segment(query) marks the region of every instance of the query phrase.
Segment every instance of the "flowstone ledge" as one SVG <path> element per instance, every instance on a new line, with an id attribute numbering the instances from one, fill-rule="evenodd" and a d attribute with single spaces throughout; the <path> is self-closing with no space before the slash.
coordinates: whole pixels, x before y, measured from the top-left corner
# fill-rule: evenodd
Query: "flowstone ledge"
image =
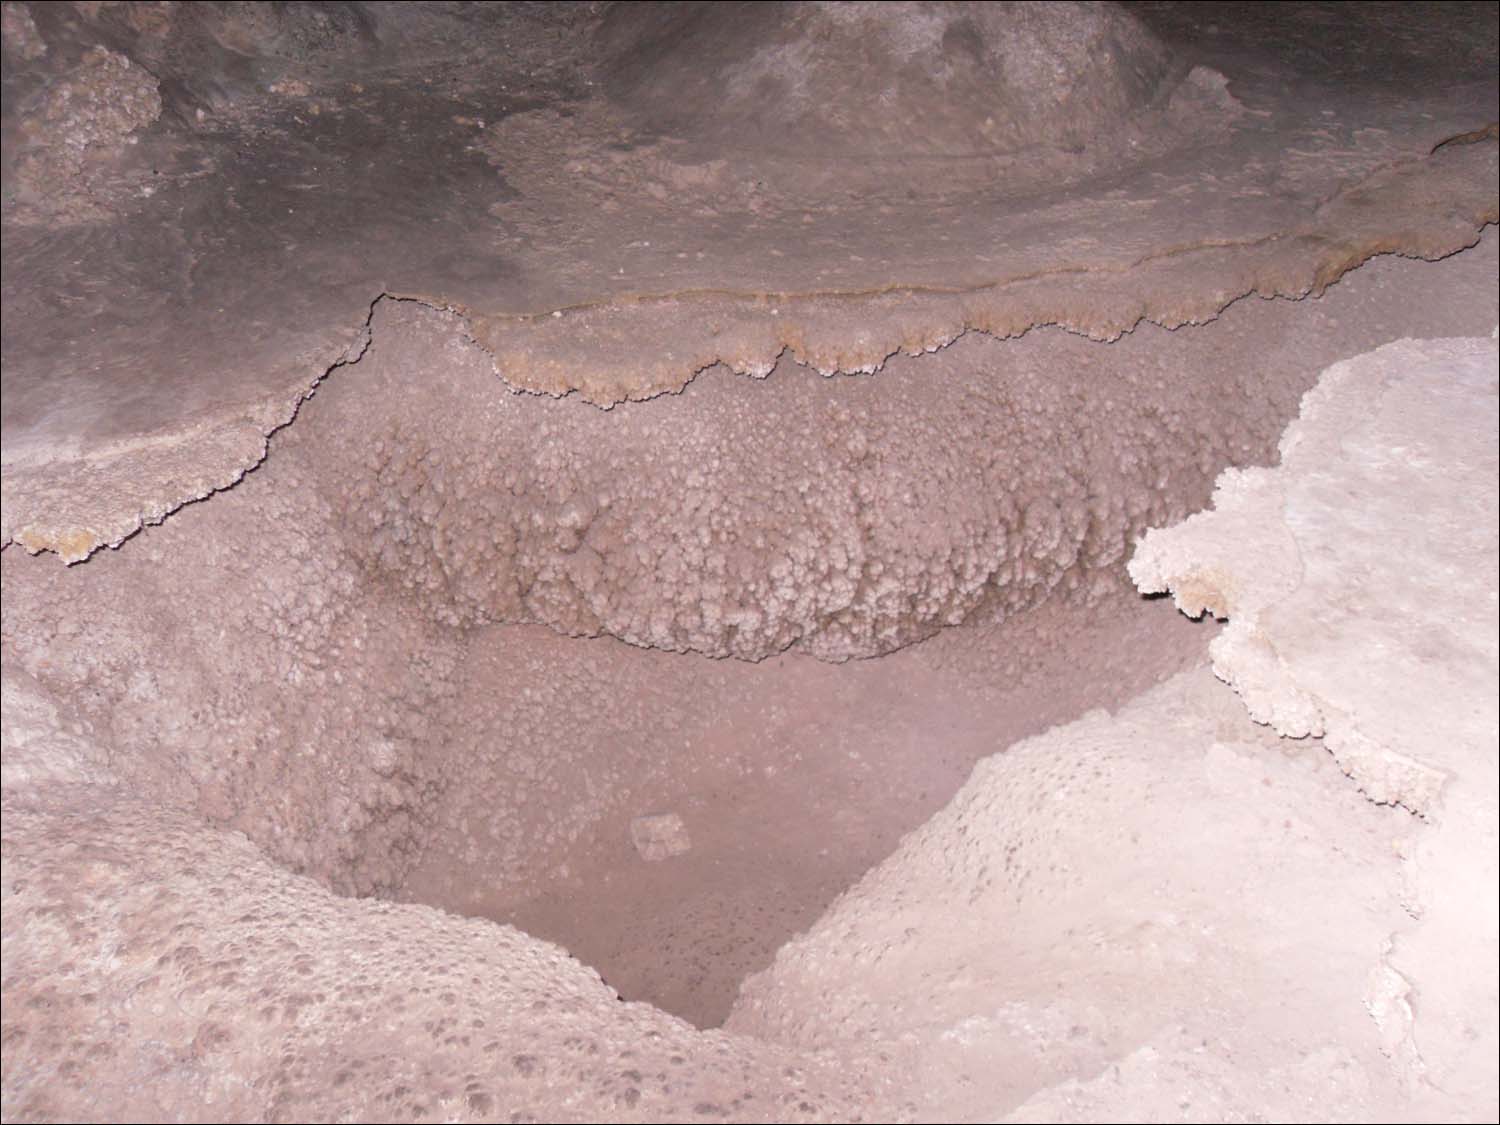
<path id="1" fill-rule="evenodd" d="M 1214 494 L 1214 510 L 1145 537 L 1129 566 L 1144 590 L 1170 590 L 1184 613 L 1228 616 L 1229 625 L 1210 647 L 1215 671 L 1241 695 L 1252 717 L 1291 738 L 1319 735 L 1341 767 L 1373 801 L 1402 805 L 1432 822 L 1408 854 L 1409 906 L 1423 921 L 1415 933 L 1394 939 L 1371 1009 L 1391 1034 L 1391 1048 L 1410 1084 L 1453 1099 L 1439 1114 L 1496 1105 L 1497 903 L 1497 759 L 1500 755 L 1496 578 L 1500 550 L 1497 344 L 1492 338 L 1400 341 L 1333 367 L 1304 399 L 1301 416 L 1282 439 L 1280 467 L 1226 472 Z"/>
<path id="2" fill-rule="evenodd" d="M 5 8 L 4 302 L 0 541 L 76 561 L 241 478 L 319 380 L 357 348 L 371 303 L 388 294 L 463 313 L 500 386 L 611 405 L 679 390 L 713 365 L 764 376 L 783 353 L 822 372 L 868 372 L 974 332 L 1010 337 L 1047 324 L 1108 340 L 1140 325 L 1202 323 L 1247 294 L 1304 297 L 1378 253 L 1437 259 L 1466 247 L 1497 217 L 1495 143 L 1482 130 L 1498 117 L 1492 6 L 1352 8 L 1338 17 L 1343 66 L 1330 69 L 1327 26 L 1292 14 L 1258 53 L 1235 48 L 1254 12 L 1209 25 L 1170 6 L 954 4 L 180 5 L 9 2 Z"/>

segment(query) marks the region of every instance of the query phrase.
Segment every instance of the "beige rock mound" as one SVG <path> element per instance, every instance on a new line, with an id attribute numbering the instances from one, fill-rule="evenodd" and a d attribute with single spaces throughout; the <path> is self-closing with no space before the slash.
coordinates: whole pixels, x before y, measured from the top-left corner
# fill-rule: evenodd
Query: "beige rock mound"
<path id="1" fill-rule="evenodd" d="M 843 1066 L 837 1071 L 801 1053 L 695 1029 L 643 1004 L 623 1004 L 596 974 L 557 948 L 514 930 L 418 907 L 343 899 L 282 870 L 238 833 L 217 831 L 78 768 L 63 777 L 72 746 L 51 706 L 18 686 L 6 692 L 6 755 L 32 777 L 4 790 L 4 1113 L 6 1120 L 650 1121 L 719 1119 L 785 1121 L 858 1119 L 870 1080 Z"/>
<path id="2" fill-rule="evenodd" d="M 770 3 L 616 4 L 598 32 L 607 92 L 636 115 L 641 127 L 724 149 L 765 150 L 861 166 L 921 156 L 967 157 L 1046 145 L 1081 146 L 1108 130 L 1118 130 L 1171 90 L 1187 69 L 1123 7 L 1075 3 L 1047 4 L 882 3 L 806 4 Z"/>
<path id="3" fill-rule="evenodd" d="M 1284 440 L 1280 468 L 1225 475 L 1212 513 L 1146 539 L 1131 568 L 1147 590 L 1169 585 L 1188 611 L 1228 614 L 1233 624 L 1214 644 L 1216 670 L 1239 689 L 1254 716 L 1297 740 L 1279 742 L 1254 728 L 1203 678 L 1173 681 L 1115 716 L 1095 715 L 986 760 L 956 799 L 745 988 L 729 1028 L 787 1044 L 885 1051 L 911 1074 L 916 1117 L 923 1120 L 1236 1120 L 1248 1110 L 1276 1119 L 1371 1119 L 1393 1114 L 1482 1121 L 1496 1113 L 1496 432 L 1497 353 L 1494 339 L 1398 343 L 1328 371 Z"/>
<path id="4" fill-rule="evenodd" d="M 1361 668 L 1392 700 L 1365 698 L 1343 714 L 1391 752 L 1447 774 L 1424 820 L 1362 796 L 1318 739 L 1284 740 L 1247 719 L 1235 698 L 1203 672 L 1176 678 L 1111 717 L 1099 712 L 984 762 L 958 797 L 747 987 L 726 1033 L 699 1033 L 646 1007 L 620 1004 L 589 970 L 518 932 L 414 907 L 341 899 L 272 865 L 256 847 L 114 781 L 111 749 L 9 666 L 5 711 L 4 1112 L 11 1119 L 679 1120 L 683 1119 L 1234 1120 L 1251 1111 L 1280 1118 L 1369 1119 L 1404 1114 L 1481 1119 L 1494 1110 L 1494 816 L 1493 617 L 1435 618 L 1398 597 L 1374 613 L 1341 600 L 1372 585 L 1393 556 L 1406 573 L 1427 573 L 1457 557 L 1487 564 L 1444 571 L 1444 592 L 1467 605 L 1494 604 L 1495 342 L 1446 341 L 1392 348 L 1332 374 L 1287 442 L 1287 465 L 1266 477 L 1285 499 L 1228 550 L 1212 520 L 1200 525 L 1224 588 L 1255 590 L 1264 543 L 1291 541 L 1312 564 L 1259 602 L 1269 643 L 1291 654 L 1282 671 L 1322 709 L 1332 745 L 1337 692 L 1318 679 L 1317 637 L 1339 644 L 1358 631 Z M 1414 520 L 1406 486 L 1474 472 L 1474 495 L 1444 491 Z M 1169 539 L 1186 575 L 1194 568 L 1184 533 Z M 1431 725 L 1397 723 L 1390 708 L 1429 714 Z M 1355 521 L 1373 534 L 1327 534 Z M 1305 597 L 1309 612 L 1276 614 Z"/>

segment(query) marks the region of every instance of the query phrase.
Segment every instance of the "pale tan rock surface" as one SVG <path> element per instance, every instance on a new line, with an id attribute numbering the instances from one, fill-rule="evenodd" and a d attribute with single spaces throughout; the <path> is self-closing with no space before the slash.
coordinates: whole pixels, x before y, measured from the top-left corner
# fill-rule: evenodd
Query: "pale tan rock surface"
<path id="1" fill-rule="evenodd" d="M 338 1 L 294 4 L 3 3 L 0 709 L 3 822 L 0 1115 L 7 1120 L 1355 1120 L 1492 1118 L 1495 1112 L 1495 326 L 1498 321 L 1496 6 L 1099 4 L 396 5 Z M 1139 537 L 1215 502 L 1217 510 L 1150 538 L 1136 559 L 1204 621 L 1136 593 L 1124 566 Z"/>
<path id="2" fill-rule="evenodd" d="M 728 1029 L 789 1045 L 844 1043 L 851 1055 L 880 1049 L 910 1078 L 906 1093 L 917 1120 L 1093 1120 L 1230 1120 L 1249 1110 L 1272 1119 L 1366 1119 L 1394 1101 L 1398 1089 L 1362 1000 L 1388 935 L 1404 923 L 1395 842 L 1411 830 L 1402 815 L 1364 803 L 1315 745 L 1285 746 L 1255 731 L 1230 694 L 1204 672 L 1171 681 L 1113 715 L 1098 713 L 983 761 L 956 799 L 840 900 L 808 935 L 787 943 L 770 970 L 746 983 Z M 1341 1083 L 1330 1105 L 1330 1073 Z"/>
<path id="3" fill-rule="evenodd" d="M 1213 511 L 1145 538 L 1131 571 L 1147 590 L 1170 586 L 1190 614 L 1211 606 L 1232 623 L 1211 645 L 1217 671 L 1244 695 L 1252 716 L 1293 737 L 1261 735 L 1203 674 L 1176 679 L 1114 715 L 1096 714 L 984 761 L 957 798 L 745 986 L 728 1028 L 789 1045 L 876 1043 L 908 1071 L 918 1120 L 1103 1120 L 1381 1119 L 1488 1120 L 1496 1114 L 1496 726 L 1497 356 L 1494 338 L 1397 343 L 1330 369 L 1304 402 L 1277 468 L 1224 474 Z"/>
<path id="4" fill-rule="evenodd" d="M 1290 737 L 1318 734 L 1353 782 L 1374 801 L 1401 804 L 1431 822 L 1408 853 L 1408 908 L 1422 920 L 1414 931 L 1395 938 L 1384 970 L 1403 1015 L 1381 1012 L 1408 1083 L 1439 1117 L 1470 1114 L 1497 1101 L 1497 886 L 1497 802 L 1500 707 L 1497 703 L 1496 575 L 1500 562 L 1497 509 L 1497 352 L 1494 340 L 1401 341 L 1331 368 L 1304 401 L 1302 415 L 1282 439 L 1279 468 L 1225 473 L 1212 510 L 1173 529 L 1148 534 L 1130 565 L 1144 590 L 1170 589 L 1183 611 L 1228 616 L 1231 624 L 1210 647 L 1215 671 L 1243 697 L 1253 718 Z"/>

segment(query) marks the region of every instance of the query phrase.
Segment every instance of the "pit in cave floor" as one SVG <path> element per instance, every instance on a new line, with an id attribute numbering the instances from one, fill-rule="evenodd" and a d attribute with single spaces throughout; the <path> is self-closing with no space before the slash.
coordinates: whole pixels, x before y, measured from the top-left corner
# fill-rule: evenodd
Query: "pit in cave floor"
<path id="1" fill-rule="evenodd" d="M 1490 314 L 1451 297 L 1425 305 L 1406 297 L 1436 275 L 1483 307 L 1495 268 L 1492 231 L 1477 249 L 1441 264 L 1372 261 L 1314 302 L 1242 301 L 1210 325 L 1171 333 L 1147 326 L 1111 345 L 1044 329 L 1012 342 L 971 336 L 935 355 L 894 362 L 876 378 L 826 379 L 786 362 L 765 381 L 708 371 L 681 395 L 604 412 L 584 404 L 494 393 L 492 370 L 448 317 L 407 302 L 377 308 L 367 357 L 332 374 L 243 484 L 72 570 L 5 552 L 7 667 L 25 668 L 123 749 L 113 766 L 133 785 L 250 837 L 278 862 L 347 894 L 388 896 L 509 923 L 565 946 L 628 999 L 648 1001 L 703 1027 L 720 1023 L 743 980 L 950 797 L 978 758 L 1094 707 L 1111 707 L 1200 656 L 1212 626 L 1185 627 L 1168 603 L 1141 601 L 1117 579 L 1132 524 L 1112 524 L 1113 563 L 1086 571 L 1058 518 L 1017 522 L 1006 580 L 1031 592 L 1006 615 L 981 605 L 966 624 L 878 657 L 858 647 L 907 619 L 872 599 L 846 633 L 812 638 L 856 658 L 835 664 L 776 649 L 776 635 L 691 620 L 667 640 L 689 647 L 757 643 L 758 663 L 560 635 L 586 628 L 590 551 L 637 575 L 612 630 L 638 629 L 629 598 L 697 603 L 702 571 L 640 568 L 630 555 L 643 535 L 691 549 L 675 497 L 707 496 L 733 527 L 762 526 L 768 555 L 806 551 L 794 536 L 817 521 L 834 540 L 858 526 L 860 483 L 877 480 L 876 511 L 900 533 L 870 548 L 968 566 L 965 513 L 1007 503 L 1007 488 L 1110 497 L 1124 467 L 1148 481 L 1162 509 L 1133 517 L 1142 525 L 1170 522 L 1203 503 L 1220 459 L 1267 460 L 1303 389 L 1327 363 L 1396 335 L 1462 333 Z M 1141 449 L 1098 386 L 1142 388 L 1146 421 L 1204 385 L 1204 371 L 1240 390 L 1206 396 L 1177 447 Z M 982 466 L 908 421 L 917 402 L 949 426 L 1012 432 L 1017 401 L 1031 402 L 1040 442 L 1053 426 L 1078 436 L 1073 444 L 1019 444 Z M 679 816 L 688 850 L 648 860 L 631 840 L 633 820 Z M 486 616 L 528 616 L 554 625 L 485 625 Z M 822 482 L 806 494 L 774 488 L 788 476 Z"/>
<path id="2" fill-rule="evenodd" d="M 1496 439 L 1500 5 L 1484 4 L 886 3 L 4 3 L 2 468 L 3 838 L 3 1121 L 702 1121 L 1492 1120 L 1497 1119 L 1496 769 Z"/>
<path id="3" fill-rule="evenodd" d="M 439 807 L 428 851 L 396 896 L 511 924 L 563 946 L 594 968 L 626 999 L 650 1002 L 701 1027 L 717 1026 L 729 1012 L 742 978 L 769 965 L 778 945 L 814 922 L 832 900 L 952 797 L 979 757 L 1097 707 L 1112 707 L 1201 659 L 1214 625 L 1186 628 L 1171 604 L 1121 592 L 1092 609 L 1044 606 L 1009 626 L 974 624 L 888 657 L 836 666 L 788 654 L 754 665 L 644 652 L 607 640 L 571 641 L 537 628 L 494 628 L 471 640 L 474 682 L 499 681 L 524 665 L 539 685 L 534 715 L 583 713 L 603 684 L 614 699 L 640 699 L 639 722 L 600 720 L 575 747 L 567 791 L 522 810 L 520 823 L 497 823 L 486 814 L 496 803 L 481 789 L 455 788 Z M 511 833 L 533 850 L 501 864 Z M 583 810 L 602 797 L 611 811 L 590 824 Z M 638 776 L 621 776 L 620 760 L 644 763 Z"/>

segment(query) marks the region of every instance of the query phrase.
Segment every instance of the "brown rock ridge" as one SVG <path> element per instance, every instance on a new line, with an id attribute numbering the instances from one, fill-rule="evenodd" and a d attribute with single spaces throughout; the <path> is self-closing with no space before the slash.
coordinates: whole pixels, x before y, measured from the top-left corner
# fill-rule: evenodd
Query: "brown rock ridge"
<path id="1" fill-rule="evenodd" d="M 1433 146 L 1495 118 L 1493 60 L 1466 48 L 1493 13 L 1427 9 L 1351 16 L 1340 33 L 1350 53 L 1335 75 L 1320 54 L 1327 30 L 1292 17 L 1264 59 L 1227 47 L 1224 29 L 1173 24 L 1172 9 L 923 5 L 753 6 L 731 44 L 697 8 L 492 7 L 164 7 L 9 4 L 6 123 L 3 541 L 76 560 L 240 479 L 325 373 L 360 353 L 372 302 L 383 292 L 462 311 L 507 385 L 609 403 L 677 390 L 712 364 L 764 375 L 784 351 L 821 371 L 867 371 L 974 331 L 1009 337 L 1043 324 L 1110 339 L 1144 320 L 1170 325 L 1209 319 L 1244 294 L 1312 294 L 1373 253 L 1437 257 L 1466 246 L 1496 213 L 1494 144 Z M 87 168 L 50 186 L 34 180 L 51 136 L 90 136 L 91 110 L 64 122 L 44 96 L 97 48 L 119 58 L 141 111 L 108 118 L 109 144 L 89 145 Z M 664 92 L 699 65 L 691 49 L 718 44 L 732 96 L 662 117 Z M 771 139 L 740 127 L 770 82 L 794 92 Z M 89 215 L 39 225 L 37 208 L 85 183 Z M 701 21 L 646 51 L 630 21 Z M 830 128 L 860 147 L 860 161 L 825 144 Z M 833 70 L 852 77 L 833 99 L 817 84 Z M 990 83 L 994 67 L 1047 82 Z"/>
<path id="2" fill-rule="evenodd" d="M 1095 340 L 1114 340 L 1145 322 L 1168 328 L 1210 321 L 1231 303 L 1247 296 L 1300 298 L 1319 294 L 1348 271 L 1380 253 L 1436 260 L 1474 244 L 1479 229 L 1498 220 L 1496 146 L 1484 145 L 1449 155 L 1446 151 L 1385 168 L 1341 192 L 1291 228 L 1250 240 L 1218 239 L 1174 245 L 1117 265 L 1027 269 L 973 289 L 893 285 L 866 292 L 684 292 L 572 307 L 519 319 L 472 314 L 472 330 L 506 381 L 521 389 L 561 395 L 575 392 L 587 401 L 606 406 L 677 391 L 700 372 L 719 363 L 741 374 L 765 376 L 783 353 L 825 375 L 876 372 L 896 354 L 915 355 L 943 348 L 970 330 L 1008 339 L 1040 326 L 1056 326 Z M 669 340 L 665 348 L 650 348 L 647 340 Z"/>

